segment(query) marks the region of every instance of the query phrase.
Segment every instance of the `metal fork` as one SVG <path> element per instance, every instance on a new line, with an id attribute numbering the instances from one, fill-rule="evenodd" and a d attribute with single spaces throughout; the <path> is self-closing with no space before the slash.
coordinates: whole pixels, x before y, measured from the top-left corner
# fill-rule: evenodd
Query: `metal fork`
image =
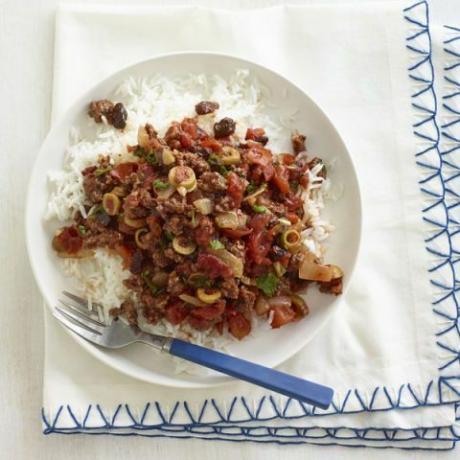
<path id="1" fill-rule="evenodd" d="M 136 342 L 141 342 L 149 345 L 156 349 L 234 377 L 324 409 L 328 408 L 332 400 L 333 392 L 331 388 L 272 369 L 232 356 L 177 339 L 144 332 L 135 326 L 131 326 L 121 321 L 114 321 L 109 325 L 104 324 L 89 308 L 88 302 L 84 299 L 64 290 L 65 299 L 59 299 L 60 305 L 55 307 L 53 314 L 64 326 L 88 341 L 100 346 L 113 349 L 122 348 Z M 98 304 L 92 304 L 99 308 Z"/>

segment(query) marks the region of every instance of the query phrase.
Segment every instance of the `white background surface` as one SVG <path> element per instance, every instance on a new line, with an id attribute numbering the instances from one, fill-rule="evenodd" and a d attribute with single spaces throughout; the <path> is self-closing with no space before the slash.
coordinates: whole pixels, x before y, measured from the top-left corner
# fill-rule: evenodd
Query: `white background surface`
<path id="1" fill-rule="evenodd" d="M 285 446 L 161 439 L 124 438 L 93 436 L 42 436 L 40 420 L 43 347 L 43 326 L 40 296 L 32 277 L 25 250 L 23 225 L 24 199 L 28 176 L 35 155 L 48 130 L 52 79 L 53 39 L 54 15 L 57 0 L 13 1 L 0 0 L 0 253 L 0 288 L 2 313 L 0 323 L 0 459 L 32 459 L 37 460 L 70 459 L 111 459 L 115 457 L 125 460 L 150 458 L 167 460 L 172 459 L 202 460 L 253 459 L 294 460 L 307 459 L 361 459 L 440 458 L 451 460 L 460 456 L 460 449 L 446 453 L 364 449 L 350 449 L 338 447 Z M 458 0 L 432 0 L 433 21 L 460 26 L 460 4 Z M 221 7 L 240 4 L 244 7 L 279 3 L 275 1 L 219 1 L 207 0 L 207 4 Z M 196 3 L 184 0 L 167 3 Z M 112 1 L 114 3 L 128 3 L 128 0 Z M 290 3 L 312 3 L 309 1 L 293 1 Z"/>

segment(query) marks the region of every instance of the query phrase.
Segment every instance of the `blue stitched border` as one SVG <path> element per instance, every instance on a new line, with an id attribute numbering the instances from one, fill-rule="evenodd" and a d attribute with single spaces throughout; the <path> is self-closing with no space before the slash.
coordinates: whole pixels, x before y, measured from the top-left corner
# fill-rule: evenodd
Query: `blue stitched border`
<path id="1" fill-rule="evenodd" d="M 412 96 L 412 106 L 425 116 L 414 124 L 414 135 L 427 144 L 416 153 L 416 163 L 425 170 L 426 176 L 420 182 L 421 189 L 432 202 L 424 211 L 424 220 L 437 229 L 426 241 L 428 251 L 439 259 L 439 263 L 431 268 L 432 284 L 442 292 L 435 300 L 433 310 L 438 317 L 449 323 L 448 327 L 443 327 L 437 335 L 437 344 L 447 357 L 440 365 L 441 376 L 437 382 L 432 381 L 423 390 L 415 388 L 408 383 L 401 385 L 395 392 L 385 387 L 375 387 L 369 401 L 355 389 L 350 389 L 340 401 L 334 401 L 329 411 L 321 411 L 293 400 L 276 401 L 273 397 L 263 397 L 252 410 L 244 397 L 235 397 L 227 409 L 223 408 L 214 399 L 206 400 L 198 410 L 192 411 L 186 402 L 177 402 L 171 411 L 165 410 L 159 402 L 147 403 L 140 416 L 136 418 L 128 405 L 119 405 L 111 417 L 98 405 L 88 407 L 83 418 L 77 416 L 69 406 L 61 406 L 51 421 L 42 410 L 42 417 L 45 434 L 56 433 L 65 434 L 80 433 L 148 436 L 153 437 L 210 437 L 221 440 L 287 443 L 298 444 L 328 438 L 334 441 L 330 445 L 339 444 L 341 440 L 359 439 L 366 441 L 440 440 L 450 442 L 460 439 L 460 431 L 453 427 L 408 430 L 354 429 L 343 427 L 332 428 L 252 427 L 237 426 L 232 424 L 277 419 L 294 419 L 306 416 L 390 410 L 394 408 L 402 409 L 451 403 L 460 399 L 460 392 L 458 387 L 460 371 L 454 374 L 450 371 L 453 366 L 460 364 L 460 352 L 452 347 L 450 337 L 455 332 L 460 343 L 458 291 L 457 280 L 455 276 L 455 265 L 460 259 L 460 253 L 453 241 L 456 232 L 460 232 L 460 218 L 449 217 L 456 211 L 456 206 L 448 202 L 449 195 L 460 198 L 449 183 L 455 180 L 457 175 L 444 175 L 451 163 L 442 157 L 453 152 L 440 152 L 440 131 L 437 124 L 437 100 L 434 88 L 434 73 L 429 25 L 429 10 L 427 2 L 422 0 L 404 9 L 404 19 L 416 30 L 408 35 L 406 45 L 417 61 L 409 67 L 409 77 L 420 87 Z M 450 268 L 452 284 L 436 278 L 436 274 L 446 268 Z M 96 427 L 87 425 L 91 411 L 97 411 L 101 423 Z M 212 409 L 215 416 L 215 422 L 204 422 L 205 415 Z M 238 405 L 238 413 L 246 411 L 247 416 L 232 419 L 232 415 Z M 145 423 L 153 410 L 157 424 Z M 180 411 L 181 420 L 188 416 L 189 423 L 174 423 Z M 434 155 L 440 159 L 439 165 L 428 160 Z M 445 220 L 439 219 L 439 207 L 444 211 Z M 448 241 L 446 252 L 439 240 Z M 292 406 L 296 406 L 297 415 L 290 414 Z M 460 403 L 457 407 L 457 419 L 460 420 Z M 459 37 L 446 42 L 446 46 L 456 41 Z M 124 433 L 119 431 L 128 429 L 137 431 Z M 66 427 L 59 424 L 64 418 Z M 116 422 L 120 415 L 124 422 Z M 225 422 L 228 426 L 214 426 Z M 427 95 L 432 103 L 426 103 Z M 267 436 L 273 439 L 260 439 Z M 452 303 L 455 307 L 452 315 Z M 456 167 L 459 178 L 460 170 Z"/>

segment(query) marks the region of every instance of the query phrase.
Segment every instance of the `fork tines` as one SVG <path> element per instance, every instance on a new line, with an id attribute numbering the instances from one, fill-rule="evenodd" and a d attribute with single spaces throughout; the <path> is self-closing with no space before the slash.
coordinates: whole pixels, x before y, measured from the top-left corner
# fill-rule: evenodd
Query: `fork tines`
<path id="1" fill-rule="evenodd" d="M 97 342 L 104 332 L 106 325 L 97 318 L 94 317 L 94 312 L 89 310 L 87 302 L 83 299 L 64 290 L 63 294 L 74 302 L 71 302 L 67 300 L 59 299 L 60 305 L 55 307 L 53 314 L 56 318 L 68 328 L 85 338 L 95 342 Z"/>

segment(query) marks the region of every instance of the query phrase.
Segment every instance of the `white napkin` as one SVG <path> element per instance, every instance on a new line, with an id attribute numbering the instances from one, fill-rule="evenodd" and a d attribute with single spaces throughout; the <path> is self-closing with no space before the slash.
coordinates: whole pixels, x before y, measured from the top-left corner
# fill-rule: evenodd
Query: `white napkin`
<path id="1" fill-rule="evenodd" d="M 427 47 L 427 35 L 420 24 L 427 20 L 424 1 L 406 13 L 412 22 L 403 19 L 404 2 L 384 2 L 377 4 L 273 7 L 232 12 L 198 7 L 126 7 L 102 5 L 63 6 L 59 9 L 56 23 L 53 119 L 60 115 L 79 94 L 100 79 L 133 62 L 170 51 L 205 50 L 223 52 L 254 60 L 281 72 L 304 88 L 330 115 L 354 156 L 363 196 L 364 225 L 361 255 L 352 285 L 340 311 L 307 348 L 283 365 L 281 369 L 328 384 L 337 389 L 333 407 L 326 411 L 315 411 L 313 417 L 311 409 L 243 383 L 202 391 L 187 391 L 186 402 L 183 393 L 168 388 L 140 383 L 105 367 L 81 350 L 47 316 L 43 422 L 48 432 L 70 429 L 84 431 L 83 426 L 107 429 L 117 426 L 162 425 L 165 421 L 180 426 L 194 421 L 234 426 L 235 434 L 215 430 L 202 436 L 218 437 L 233 436 L 252 439 L 266 427 L 318 427 L 338 429 L 303 432 L 261 432 L 259 440 L 272 439 L 295 441 L 386 444 L 392 437 L 391 432 L 363 430 L 370 427 L 385 429 L 403 428 L 395 433 L 399 446 L 416 447 L 427 437 L 426 446 L 440 448 L 447 445 L 438 439 L 450 439 L 446 428 L 442 437 L 434 435 L 431 427 L 449 427 L 455 418 L 453 405 L 435 406 L 458 399 L 459 382 L 439 383 L 439 363 L 447 363 L 455 354 L 436 345 L 435 333 L 441 329 L 432 312 L 433 293 L 429 281 L 440 273 L 428 273 L 428 268 L 436 266 L 439 256 L 426 252 L 424 239 L 433 234 L 437 226 L 422 225 L 422 210 L 436 201 L 434 196 L 420 193 L 417 183 L 430 169 L 415 166 L 415 152 L 430 148 L 430 140 L 420 138 L 416 146 L 411 124 L 427 114 L 422 110 L 415 115 L 409 95 L 424 87 L 429 60 L 410 71 L 423 80 L 408 79 L 407 65 L 420 61 L 422 54 L 405 50 L 406 37 L 420 33 L 409 45 Z M 419 105 L 431 104 L 428 92 L 420 95 Z M 199 435 L 193 426 L 185 433 Z M 428 428 L 422 436 L 414 428 Z M 237 426 L 252 427 L 250 434 Z M 431 129 L 428 122 L 417 130 Z M 435 239 L 430 244 L 443 245 Z"/>

